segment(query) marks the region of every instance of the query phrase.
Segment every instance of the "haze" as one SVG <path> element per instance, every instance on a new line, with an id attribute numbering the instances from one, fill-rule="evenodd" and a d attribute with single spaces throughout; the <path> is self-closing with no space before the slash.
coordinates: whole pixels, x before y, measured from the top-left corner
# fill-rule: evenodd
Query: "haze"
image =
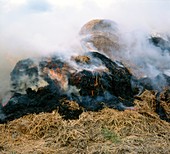
<path id="1" fill-rule="evenodd" d="M 2 94 L 9 90 L 9 80 L 11 71 L 18 60 L 29 57 L 34 57 L 42 55 L 47 55 L 51 53 L 58 52 L 69 54 L 81 51 L 78 35 L 80 29 L 84 24 L 90 20 L 98 18 L 103 18 L 110 19 L 118 23 L 120 29 L 124 34 L 136 31 L 140 31 L 141 32 L 139 36 L 149 32 L 169 33 L 170 21 L 170 0 L 145 0 L 141 1 L 135 0 L 74 0 L 71 1 L 65 0 L 60 1 L 48 0 L 0 0 L 0 66 L 0 78 L 1 82 L 0 87 L 0 94 Z M 130 36 L 129 39 L 134 40 L 133 36 Z"/>

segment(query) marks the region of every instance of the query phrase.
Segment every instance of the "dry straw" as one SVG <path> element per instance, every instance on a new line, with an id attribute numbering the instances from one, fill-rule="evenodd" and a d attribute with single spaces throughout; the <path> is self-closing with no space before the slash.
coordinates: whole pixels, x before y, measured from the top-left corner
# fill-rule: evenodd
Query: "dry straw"
<path id="1" fill-rule="evenodd" d="M 9 122 L 10 123 L 0 125 L 0 153 L 9 154 L 9 153 L 14 154 L 22 153 L 26 154 L 31 153 L 43 154 L 59 153 L 63 154 L 74 153 L 86 153 L 90 154 L 99 153 L 136 153 L 161 153 L 166 154 L 170 153 L 170 123 L 160 120 L 159 116 L 154 112 L 155 102 L 155 93 L 146 90 L 144 93 L 135 100 L 137 111 L 126 111 L 122 112 L 106 108 L 98 112 L 83 112 L 78 120 L 63 120 L 56 110 L 51 113 L 42 113 L 37 115 L 33 114 L 25 116 L 19 119 Z"/>

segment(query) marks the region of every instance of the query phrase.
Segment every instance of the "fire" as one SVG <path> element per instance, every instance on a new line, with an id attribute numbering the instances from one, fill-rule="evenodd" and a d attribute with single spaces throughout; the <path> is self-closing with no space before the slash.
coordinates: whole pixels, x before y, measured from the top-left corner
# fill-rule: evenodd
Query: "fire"
<path id="1" fill-rule="evenodd" d="M 55 84 L 59 84 L 62 90 L 66 91 L 68 87 L 68 81 L 66 76 L 62 71 L 60 68 L 56 68 L 56 70 L 50 69 L 49 68 L 48 74 L 52 80 L 53 80 L 57 83 Z"/>
<path id="2" fill-rule="evenodd" d="M 96 86 L 94 87 L 98 86 L 98 79 L 96 75 L 96 77 L 95 80 L 96 78 L 94 86 Z"/>
<path id="3" fill-rule="evenodd" d="M 60 69 L 57 68 L 56 71 L 52 69 L 49 70 L 49 74 L 51 78 L 51 79 L 55 80 L 56 78 L 58 81 L 62 81 L 63 76 L 62 75 L 62 74 L 57 71 L 58 70 Z"/>
<path id="4" fill-rule="evenodd" d="M 91 93 L 92 96 L 94 96 L 94 90 L 92 90 Z"/>

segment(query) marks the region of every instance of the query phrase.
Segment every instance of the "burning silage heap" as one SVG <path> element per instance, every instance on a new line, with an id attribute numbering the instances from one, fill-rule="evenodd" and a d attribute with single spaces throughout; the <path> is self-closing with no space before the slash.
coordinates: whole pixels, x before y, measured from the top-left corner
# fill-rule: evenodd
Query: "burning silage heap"
<path id="1" fill-rule="evenodd" d="M 1 115 L 1 122 L 6 122 L 30 113 L 49 112 L 55 109 L 66 119 L 77 119 L 81 113 L 88 110 L 97 111 L 105 107 L 113 108 L 119 110 L 134 109 L 133 104 L 134 99 L 146 89 L 155 91 L 155 107 L 154 111 L 158 113 L 162 119 L 169 121 L 169 110 L 165 110 L 164 106 L 169 106 L 169 96 L 170 76 L 164 73 L 161 73 L 153 77 L 137 77 L 132 73 L 134 69 L 131 64 L 126 66 L 128 61 L 125 57 L 121 57 L 119 53 L 120 53 L 127 48 L 120 43 L 121 38 L 115 23 L 109 20 L 93 20 L 88 23 L 81 29 L 80 34 L 82 38 L 81 41 L 83 49 L 87 51 L 85 54 L 65 58 L 57 55 L 36 59 L 26 59 L 18 62 L 11 73 L 12 96 L 8 101 L 2 104 Z M 153 37 L 151 37 L 150 42 L 157 47 L 161 48 L 163 50 L 168 47 L 168 43 L 163 43 L 158 41 Z M 162 78 L 164 80 L 166 84 L 162 84 Z M 167 103 L 161 104 L 162 100 Z M 134 63 L 135 67 L 139 67 Z M 167 90 L 164 89 L 168 86 Z"/>
<path id="2" fill-rule="evenodd" d="M 119 62 L 115 62 L 111 60 L 105 56 L 97 52 L 90 52 L 85 55 L 81 56 L 73 57 L 67 62 L 61 58 L 56 56 L 48 58 L 41 59 L 38 63 L 31 59 L 22 60 L 17 63 L 15 67 L 11 73 L 11 77 L 13 90 L 13 95 L 7 104 L 2 109 L 6 116 L 5 120 L 10 120 L 21 116 L 25 114 L 32 113 L 36 113 L 44 111 L 51 111 L 54 109 L 59 108 L 59 112 L 67 119 L 77 118 L 77 117 L 83 110 L 91 110 L 96 111 L 106 106 L 122 110 L 129 108 L 125 105 L 131 106 L 132 104 L 133 93 L 131 85 L 131 75 L 129 71 Z M 72 105 L 77 106 L 74 110 L 70 109 L 69 102 L 72 102 Z"/>

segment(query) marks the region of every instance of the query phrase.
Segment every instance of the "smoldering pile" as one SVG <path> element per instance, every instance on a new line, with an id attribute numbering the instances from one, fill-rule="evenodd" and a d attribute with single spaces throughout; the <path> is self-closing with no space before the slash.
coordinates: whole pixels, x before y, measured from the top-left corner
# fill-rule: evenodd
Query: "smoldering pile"
<path id="1" fill-rule="evenodd" d="M 155 76 L 147 76 L 141 75 L 135 76 L 143 72 L 138 71 L 139 67 L 137 63 L 131 59 L 131 63 L 125 56 L 121 56 L 123 51 L 127 51 L 127 47 L 122 42 L 116 23 L 109 20 L 93 20 L 83 26 L 80 32 L 82 48 L 86 51 L 84 54 L 70 57 L 64 57 L 57 55 L 35 59 L 26 59 L 18 62 L 11 73 L 11 95 L 7 101 L 2 100 L 2 104 L 0 113 L 1 123 L 18 118 L 26 114 L 44 112 L 50 112 L 55 109 L 66 119 L 77 119 L 81 113 L 88 110 L 97 111 L 105 107 L 121 110 L 130 109 L 135 109 L 132 102 L 146 89 L 154 91 L 157 96 L 155 113 L 156 111 L 162 119 L 169 121 L 169 114 L 160 103 L 163 98 L 169 106 L 170 77 L 169 74 L 164 71 L 160 72 Z M 162 56 L 168 52 L 170 52 L 169 41 L 157 36 L 151 36 L 147 41 L 153 46 L 159 48 L 162 53 Z"/>

